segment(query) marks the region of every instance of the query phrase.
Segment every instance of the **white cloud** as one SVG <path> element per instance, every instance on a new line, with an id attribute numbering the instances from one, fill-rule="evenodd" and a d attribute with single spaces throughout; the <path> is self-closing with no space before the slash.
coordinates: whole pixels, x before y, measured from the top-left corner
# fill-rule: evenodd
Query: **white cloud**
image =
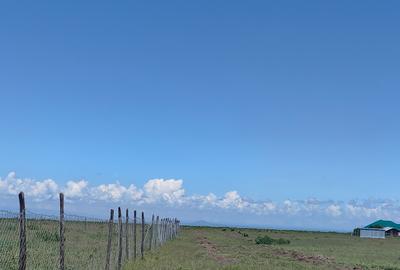
<path id="1" fill-rule="evenodd" d="M 146 195 L 146 202 L 152 202 L 157 201 L 161 199 L 171 203 L 180 202 L 183 197 L 185 192 L 183 188 L 182 189 L 183 184 L 183 180 L 177 180 L 171 179 L 167 180 L 161 179 L 152 179 L 147 182 L 144 186 L 144 190 Z"/>
<path id="2" fill-rule="evenodd" d="M 124 201 L 136 201 L 142 199 L 143 192 L 137 188 L 133 185 L 126 187 L 118 183 L 113 184 L 103 184 L 96 187 L 91 190 L 91 195 L 93 199 L 106 200 L 115 202 Z"/>
<path id="3" fill-rule="evenodd" d="M 216 195 L 212 193 L 210 193 L 202 198 L 203 202 L 207 204 L 211 204 L 214 205 L 216 203 L 217 199 L 218 199 Z"/>
<path id="4" fill-rule="evenodd" d="M 280 212 L 286 213 L 291 215 L 298 214 L 301 210 L 301 205 L 303 204 L 299 204 L 299 202 L 289 200 L 285 200 L 283 203 L 282 207 L 280 208 Z"/>
<path id="5" fill-rule="evenodd" d="M 230 191 L 226 193 L 223 199 L 219 201 L 217 205 L 223 208 L 233 208 L 242 209 L 249 205 L 249 203 L 243 200 L 237 191 Z"/>
<path id="6" fill-rule="evenodd" d="M 331 205 L 329 205 L 326 209 L 327 214 L 333 216 L 333 217 L 337 217 L 341 215 L 342 214 L 341 207 L 339 205 L 333 204 Z"/>
<path id="7" fill-rule="evenodd" d="M 276 210 L 277 206 L 275 203 L 271 202 L 266 202 L 262 203 L 262 209 L 260 209 L 264 212 L 274 212 Z"/>
<path id="8" fill-rule="evenodd" d="M 15 172 L 10 172 L 3 181 L 0 177 L 0 193 L 5 194 L 15 195 L 22 191 L 28 196 L 30 196 L 37 200 L 42 200 L 52 198 L 57 196 L 58 190 L 58 185 L 52 179 L 48 179 L 41 181 L 36 181 L 32 179 L 27 178 L 23 179 L 17 177 Z"/>
<path id="9" fill-rule="evenodd" d="M 235 207 L 239 206 L 242 200 L 237 191 L 230 191 L 225 194 L 224 198 L 220 201 L 219 205 L 223 208 Z"/>
<path id="10" fill-rule="evenodd" d="M 79 198 L 83 197 L 87 195 L 87 192 L 88 182 L 84 180 L 79 180 L 81 181 L 68 181 L 64 190 L 64 195 L 68 198 Z"/>
<path id="11" fill-rule="evenodd" d="M 346 202 L 329 200 L 323 201 L 313 198 L 305 200 L 295 200 L 289 199 L 282 201 L 253 201 L 241 196 L 237 190 L 226 192 L 221 198 L 213 193 L 205 195 L 186 195 L 182 180 L 168 179 L 151 179 L 141 187 L 137 187 L 133 184 L 127 186 L 116 182 L 94 186 L 84 179 L 76 181 L 69 181 L 64 185 L 59 185 L 52 179 L 39 180 L 17 177 L 16 172 L 11 172 L 4 178 L 0 178 L 0 195 L 17 195 L 20 191 L 24 191 L 27 198 L 37 201 L 44 201 L 50 199 L 58 199 L 58 192 L 63 192 L 70 203 L 75 200 L 91 202 L 98 202 L 104 204 L 110 203 L 142 205 L 148 205 L 153 208 L 166 207 L 178 205 L 181 210 L 188 209 L 206 211 L 210 213 L 235 213 L 240 214 L 244 212 L 267 218 L 265 220 L 277 220 L 277 224 L 289 219 L 302 221 L 306 219 L 313 220 L 318 219 L 333 222 L 346 222 L 358 224 L 375 219 L 397 219 L 400 215 L 400 200 L 355 200 Z"/>

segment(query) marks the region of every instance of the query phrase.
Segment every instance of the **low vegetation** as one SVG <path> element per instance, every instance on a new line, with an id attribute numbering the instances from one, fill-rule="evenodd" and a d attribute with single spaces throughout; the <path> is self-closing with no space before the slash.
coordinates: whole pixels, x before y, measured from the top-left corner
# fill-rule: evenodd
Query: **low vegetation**
<path id="1" fill-rule="evenodd" d="M 146 256 L 144 260 L 137 260 L 126 265 L 124 270 L 145 269 L 163 270 L 170 269 L 193 270 L 213 269 L 236 270 L 258 269 L 267 270 L 316 270 L 320 269 L 337 270 L 400 270 L 400 239 L 395 238 L 389 239 L 365 239 L 354 237 L 349 233 L 334 233 L 295 231 L 289 231 L 225 228 L 191 227 L 185 227 L 178 238 Z M 256 243 L 257 239 L 268 243 Z"/>
<path id="2" fill-rule="evenodd" d="M 290 240 L 285 239 L 281 238 L 277 239 L 274 239 L 266 235 L 262 237 L 260 236 L 259 236 L 255 239 L 255 243 L 258 244 L 264 244 L 269 245 L 278 244 L 276 245 L 290 244 Z"/>
<path id="3" fill-rule="evenodd" d="M 85 269 L 104 269 L 108 230 L 106 223 L 88 222 L 86 225 L 85 222 L 65 221 L 65 261 L 66 269 L 76 270 Z M 59 261 L 59 226 L 58 221 L 48 220 L 28 220 L 26 225 L 27 233 L 27 269 L 32 269 L 49 270 L 58 269 Z M 0 219 L 0 270 L 18 270 L 19 246 L 19 226 L 16 219 Z M 116 259 L 117 245 L 117 227 L 116 223 L 113 230 L 112 253 L 112 257 Z M 114 259 L 113 266 L 115 265 L 116 260 Z M 140 231 L 140 226 L 137 230 Z"/>
<path id="4" fill-rule="evenodd" d="M 290 269 L 311 270 L 325 269 L 339 270 L 400 270 L 400 238 L 382 239 L 363 239 L 350 234 L 297 231 L 264 230 L 235 228 L 184 227 L 177 239 L 168 242 L 163 246 L 146 253 L 144 260 L 139 259 L 126 263 L 124 270 L 144 269 L 159 270 L 175 269 L 186 270 L 220 269 L 229 270 L 253 269 L 278 270 Z M 105 223 L 91 223 L 86 225 L 80 222 L 70 222 L 66 230 L 66 261 L 69 269 L 103 269 L 104 265 L 107 227 Z M 28 264 L 31 269 L 57 269 L 58 263 L 58 238 L 56 222 L 43 221 L 39 220 L 27 223 L 28 233 Z M 18 227 L 16 222 L 3 219 L 0 223 L 0 269 L 17 269 L 18 255 Z M 116 258 L 117 241 L 113 240 L 113 258 Z M 117 240 L 117 234 L 114 229 L 113 239 Z"/>

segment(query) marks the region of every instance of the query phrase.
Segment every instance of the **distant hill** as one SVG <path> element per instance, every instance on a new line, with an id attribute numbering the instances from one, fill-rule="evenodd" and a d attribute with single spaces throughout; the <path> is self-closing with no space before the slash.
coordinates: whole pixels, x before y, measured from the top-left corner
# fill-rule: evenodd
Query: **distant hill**
<path id="1" fill-rule="evenodd" d="M 203 220 L 199 220 L 199 221 L 190 222 L 186 223 L 183 224 L 185 225 L 190 226 L 194 226 L 211 227 L 226 227 L 226 225 L 222 224 L 208 222 Z"/>

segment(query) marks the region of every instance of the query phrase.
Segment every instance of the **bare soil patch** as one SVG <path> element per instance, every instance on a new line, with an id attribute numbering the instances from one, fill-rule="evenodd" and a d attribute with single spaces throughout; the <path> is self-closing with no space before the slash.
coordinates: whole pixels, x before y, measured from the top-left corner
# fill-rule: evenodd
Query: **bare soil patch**
<path id="1" fill-rule="evenodd" d="M 224 256 L 219 253 L 217 248 L 216 245 L 211 242 L 210 242 L 208 238 L 202 235 L 200 235 L 196 237 L 196 239 L 201 246 L 207 250 L 208 256 L 209 256 L 219 263 L 223 265 L 231 264 L 234 263 L 234 260 L 225 256 Z"/>
<path id="2" fill-rule="evenodd" d="M 321 255 L 308 255 L 295 250 L 275 249 L 273 253 L 279 256 L 283 256 L 288 257 L 297 261 L 303 262 L 315 265 L 331 265 L 333 269 L 342 270 L 363 270 L 363 268 L 359 266 L 350 267 L 340 266 L 336 263 L 335 258 Z"/>

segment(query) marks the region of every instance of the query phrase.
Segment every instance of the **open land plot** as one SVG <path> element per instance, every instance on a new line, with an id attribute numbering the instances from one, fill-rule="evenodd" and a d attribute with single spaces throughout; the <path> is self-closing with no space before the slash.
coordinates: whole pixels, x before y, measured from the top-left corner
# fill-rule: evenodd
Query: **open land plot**
<path id="1" fill-rule="evenodd" d="M 92 270 L 104 269 L 108 236 L 108 224 L 104 222 L 65 221 L 65 269 L 76 270 Z M 59 230 L 59 223 L 55 220 L 28 219 L 26 223 L 26 234 L 27 258 L 26 265 L 27 269 L 42 270 L 51 270 L 59 268 L 59 247 L 60 243 Z M 19 226 L 17 218 L 4 218 L 0 220 L 0 270 L 9 270 L 18 269 L 19 249 Z M 111 269 L 116 269 L 117 263 L 118 233 L 117 223 L 113 224 L 111 252 Z M 129 236 L 130 254 L 133 258 L 133 238 Z M 141 238 L 137 237 L 136 243 L 139 248 Z M 139 236 L 141 232 L 139 224 L 136 230 Z M 125 248 L 125 238 L 123 238 L 123 245 Z M 122 258 L 125 262 L 125 251 Z M 129 228 L 133 229 L 132 224 Z"/>
<path id="2" fill-rule="evenodd" d="M 342 233 L 335 233 L 267 230 L 194 227 L 184 227 L 178 239 L 167 243 L 155 251 L 147 255 L 144 260 L 140 260 L 126 265 L 125 270 L 142 269 L 269 269 L 333 269 L 338 270 L 375 269 L 391 270 L 400 269 L 400 239 L 396 238 L 386 239 L 363 239 Z M 275 240 L 281 238 L 290 241 L 290 244 L 276 244 L 268 245 L 255 243 L 255 238 L 267 235 Z"/>

